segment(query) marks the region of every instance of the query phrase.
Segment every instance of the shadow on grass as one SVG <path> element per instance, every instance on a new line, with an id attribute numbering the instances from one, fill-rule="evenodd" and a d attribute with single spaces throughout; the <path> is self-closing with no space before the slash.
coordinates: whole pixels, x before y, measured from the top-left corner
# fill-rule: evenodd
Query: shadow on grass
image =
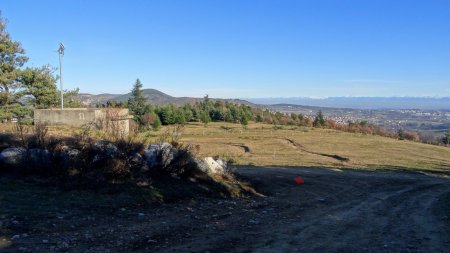
<path id="1" fill-rule="evenodd" d="M 330 154 L 314 152 L 306 149 L 304 146 L 297 142 L 291 139 L 284 139 L 286 140 L 292 144 L 294 146 L 302 151 L 307 153 L 321 156 L 326 157 L 332 158 L 337 160 L 341 162 L 349 162 L 350 160 L 349 158 L 334 154 Z"/>

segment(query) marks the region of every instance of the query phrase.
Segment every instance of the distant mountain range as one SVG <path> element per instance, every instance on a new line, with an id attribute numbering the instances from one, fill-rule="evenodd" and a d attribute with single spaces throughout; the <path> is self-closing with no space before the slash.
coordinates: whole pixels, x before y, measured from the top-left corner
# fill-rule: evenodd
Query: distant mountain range
<path id="1" fill-rule="evenodd" d="M 361 109 L 370 109 L 374 110 L 393 109 L 410 109 L 433 110 L 450 110 L 450 97 L 439 98 L 425 97 L 340 97 L 318 98 L 294 97 L 289 98 L 248 98 L 247 100 L 253 103 L 258 104 L 274 105 L 277 104 L 286 104 L 321 107 L 338 108 Z"/>
<path id="2" fill-rule="evenodd" d="M 193 104 L 203 100 L 203 98 L 185 97 L 174 97 L 164 93 L 155 89 L 143 89 L 142 92 L 148 103 L 152 104 L 161 105 L 168 104 L 183 105 L 188 103 Z M 105 104 L 109 101 L 126 102 L 131 96 L 131 92 L 126 94 L 102 94 L 96 95 L 85 93 L 80 93 L 78 96 L 82 103 L 88 106 L 94 106 L 97 104 Z M 247 101 L 239 99 L 231 99 L 211 98 L 212 101 L 220 100 L 221 101 L 226 101 L 239 104 L 244 104 L 252 106 L 257 106 Z"/>

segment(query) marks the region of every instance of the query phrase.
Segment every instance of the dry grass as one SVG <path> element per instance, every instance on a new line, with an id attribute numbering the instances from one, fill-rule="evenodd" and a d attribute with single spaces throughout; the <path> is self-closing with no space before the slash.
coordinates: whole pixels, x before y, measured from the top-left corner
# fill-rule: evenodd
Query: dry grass
<path id="1" fill-rule="evenodd" d="M 246 131 L 240 125 L 225 123 L 211 123 L 206 128 L 201 124 L 187 124 L 180 141 L 200 145 L 200 156 L 220 156 L 233 160 L 238 164 L 244 165 L 285 166 L 315 166 L 337 168 L 345 168 L 386 169 L 397 168 L 419 170 L 444 171 L 450 171 L 450 148 L 429 145 L 407 141 L 403 141 L 377 136 L 340 132 L 332 130 L 294 127 L 286 126 L 277 128 L 272 125 L 251 123 Z"/>
<path id="2" fill-rule="evenodd" d="M 199 156 L 219 156 L 231 160 L 240 165 L 291 166 L 313 166 L 335 168 L 393 169 L 405 169 L 450 172 L 450 148 L 399 140 L 377 136 L 342 132 L 332 130 L 290 126 L 276 127 L 272 125 L 256 123 L 249 124 L 247 129 L 243 129 L 241 125 L 221 122 L 214 122 L 205 127 L 200 123 L 189 123 L 184 127 L 180 141 L 187 144 L 200 145 Z M 160 141 L 160 136 L 167 132 L 167 128 L 173 129 L 173 126 L 166 126 L 156 132 L 152 131 L 140 134 L 137 139 L 147 143 Z M 75 132 L 80 130 L 61 127 L 49 127 L 49 136 L 71 136 Z M 0 125 L 0 131 L 12 130 L 11 126 Z M 348 158 L 348 162 L 337 158 Z M 105 137 L 98 133 L 99 137 Z"/>

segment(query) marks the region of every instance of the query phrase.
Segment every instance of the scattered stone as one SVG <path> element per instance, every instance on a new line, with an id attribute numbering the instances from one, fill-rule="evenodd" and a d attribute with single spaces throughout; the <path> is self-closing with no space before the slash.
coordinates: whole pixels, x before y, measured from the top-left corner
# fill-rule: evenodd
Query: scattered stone
<path id="1" fill-rule="evenodd" d="M 256 219 L 250 219 L 248 222 L 249 224 L 256 225 L 260 224 L 260 221 Z"/>
<path id="2" fill-rule="evenodd" d="M 20 238 L 20 235 L 15 235 L 11 237 L 11 240 L 15 240 Z"/>
<path id="3" fill-rule="evenodd" d="M 42 243 L 46 244 L 50 242 L 47 240 L 42 240 Z"/>
<path id="4" fill-rule="evenodd" d="M 65 249 L 69 248 L 69 243 L 64 241 L 58 246 L 62 249 Z"/>
<path id="5" fill-rule="evenodd" d="M 0 164 L 3 164 L 9 166 L 18 166 L 22 163 L 23 163 L 26 157 L 26 150 L 23 148 L 5 148 L 0 154 Z"/>
<path id="6" fill-rule="evenodd" d="M 129 160 L 131 164 L 131 165 L 136 166 L 142 166 L 145 162 L 144 158 L 138 153 L 134 153 L 133 155 L 132 153 L 130 160 Z"/>

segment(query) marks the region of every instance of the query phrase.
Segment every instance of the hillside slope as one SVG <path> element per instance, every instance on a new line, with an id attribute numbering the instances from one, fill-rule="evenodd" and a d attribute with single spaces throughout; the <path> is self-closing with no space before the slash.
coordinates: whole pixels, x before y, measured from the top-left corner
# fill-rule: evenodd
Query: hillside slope
<path id="1" fill-rule="evenodd" d="M 177 105 L 192 104 L 199 102 L 203 100 L 203 98 L 187 97 L 174 97 L 155 89 L 143 89 L 142 91 L 145 98 L 147 99 L 147 103 L 156 105 L 173 104 Z M 85 93 L 80 93 L 78 98 L 82 101 L 82 103 L 88 106 L 94 106 L 97 104 L 104 104 L 108 101 L 126 102 L 131 96 L 131 92 L 126 94 L 102 94 L 96 95 Z M 229 99 L 211 98 L 212 101 L 226 101 L 238 104 L 244 104 L 252 106 L 256 106 L 248 101 L 237 99 Z"/>
<path id="2" fill-rule="evenodd" d="M 240 165 L 275 166 L 308 166 L 333 168 L 398 169 L 442 172 L 450 174 L 450 148 L 394 139 L 378 136 L 343 132 L 326 129 L 297 127 L 293 126 L 275 127 L 271 125 L 252 123 L 245 130 L 240 125 L 224 123 L 210 123 L 206 129 L 202 124 L 191 124 L 186 127 L 181 138 L 183 142 L 200 145 L 200 156 L 221 156 L 232 160 Z"/>

